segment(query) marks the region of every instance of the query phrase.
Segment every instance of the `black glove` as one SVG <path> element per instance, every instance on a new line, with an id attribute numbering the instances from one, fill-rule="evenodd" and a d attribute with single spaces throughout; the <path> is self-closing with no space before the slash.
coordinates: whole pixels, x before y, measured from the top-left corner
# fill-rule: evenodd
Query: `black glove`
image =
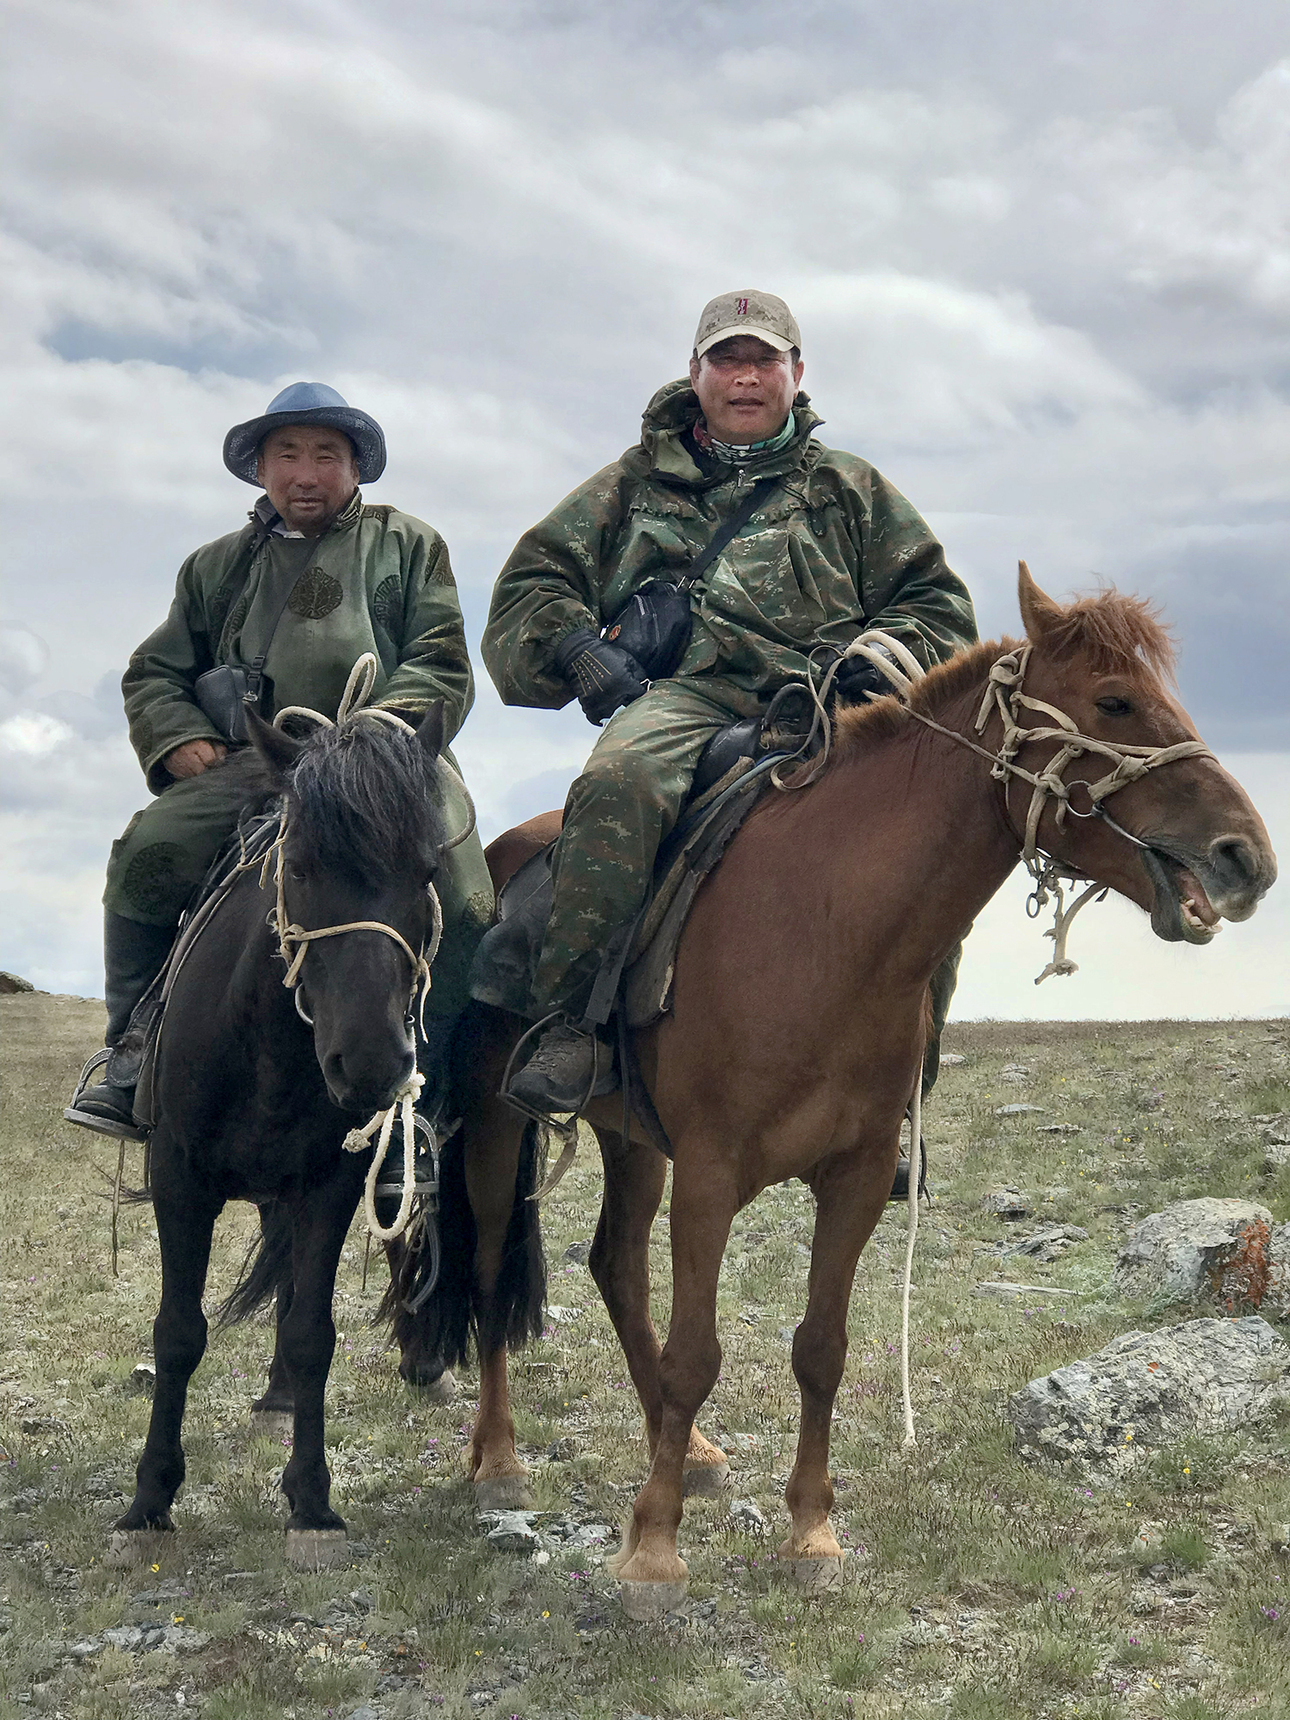
<path id="1" fill-rule="evenodd" d="M 866 694 L 886 695 L 895 691 L 893 684 L 875 665 L 862 655 L 843 658 L 838 668 L 834 684 L 838 700 L 847 705 L 867 703 Z"/>
<path id="2" fill-rule="evenodd" d="M 647 691 L 647 685 L 637 662 L 629 653 L 604 641 L 589 629 L 582 629 L 564 638 L 555 649 L 555 666 L 562 677 L 574 685 L 579 702 L 588 720 L 597 725 L 605 721 L 621 706 L 631 703 Z"/>

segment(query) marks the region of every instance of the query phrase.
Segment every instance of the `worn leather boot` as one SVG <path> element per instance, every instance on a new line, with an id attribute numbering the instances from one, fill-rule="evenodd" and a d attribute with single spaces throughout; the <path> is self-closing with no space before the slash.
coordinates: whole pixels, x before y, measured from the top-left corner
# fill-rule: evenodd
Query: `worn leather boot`
<path id="1" fill-rule="evenodd" d="M 133 1110 L 143 1045 L 130 1043 L 127 1033 L 133 1012 L 166 961 L 174 936 L 174 929 L 140 923 L 107 910 L 104 921 L 105 992 L 108 1014 L 106 1037 L 109 1052 L 91 1060 L 83 1072 L 71 1104 L 63 1111 L 67 1120 L 115 1137 L 142 1140 L 146 1137 L 134 1122 Z M 88 1086 L 88 1078 L 96 1068 L 105 1066 L 104 1081 Z"/>
<path id="2" fill-rule="evenodd" d="M 595 1090 L 606 1090 L 597 1076 L 610 1061 L 606 1048 L 598 1048 L 595 1034 L 558 1022 L 544 1032 L 532 1057 L 511 1079 L 501 1096 L 529 1115 L 547 1116 L 579 1111 Z"/>

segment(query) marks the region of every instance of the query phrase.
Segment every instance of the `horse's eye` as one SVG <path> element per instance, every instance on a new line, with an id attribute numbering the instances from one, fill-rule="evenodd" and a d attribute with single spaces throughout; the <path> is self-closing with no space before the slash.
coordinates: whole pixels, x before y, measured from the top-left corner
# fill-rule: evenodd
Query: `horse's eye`
<path id="1" fill-rule="evenodd" d="M 1108 696 L 1096 700 L 1098 710 L 1107 716 L 1125 716 L 1132 714 L 1133 706 L 1128 699 L 1118 696 Z"/>
<path id="2" fill-rule="evenodd" d="M 304 868 L 298 865 L 289 865 L 287 868 L 287 875 L 292 882 L 303 884 L 307 878 L 307 874 Z"/>

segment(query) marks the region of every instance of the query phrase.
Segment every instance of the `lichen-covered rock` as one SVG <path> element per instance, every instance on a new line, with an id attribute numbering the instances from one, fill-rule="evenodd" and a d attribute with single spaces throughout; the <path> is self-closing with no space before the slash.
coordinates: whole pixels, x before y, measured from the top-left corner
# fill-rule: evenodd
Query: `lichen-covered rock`
<path id="1" fill-rule="evenodd" d="M 1030 1382 L 1007 1401 L 1019 1451 L 1026 1457 L 1114 1470 L 1132 1462 L 1139 1451 L 1170 1442 L 1188 1433 L 1212 1433 L 1242 1428 L 1269 1415 L 1290 1400 L 1290 1347 L 1261 1316 L 1231 1320 L 1199 1319 L 1154 1332 L 1129 1331 L 1092 1355 Z"/>
<path id="2" fill-rule="evenodd" d="M 1130 1232 L 1118 1256 L 1114 1274 L 1115 1287 L 1123 1293 L 1141 1297 L 1161 1295 L 1178 1302 L 1191 1302 L 1220 1288 L 1225 1273 L 1245 1248 L 1252 1232 L 1262 1225 L 1264 1237 L 1270 1234 L 1271 1214 L 1266 1207 L 1245 1199 L 1208 1197 L 1179 1202 L 1145 1218 Z"/>

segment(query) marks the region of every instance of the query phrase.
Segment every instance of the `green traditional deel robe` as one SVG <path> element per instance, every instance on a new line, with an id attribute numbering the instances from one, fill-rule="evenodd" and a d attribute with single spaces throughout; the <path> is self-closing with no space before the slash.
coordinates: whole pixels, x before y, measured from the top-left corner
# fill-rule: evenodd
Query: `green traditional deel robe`
<path id="1" fill-rule="evenodd" d="M 606 941 L 635 915 L 648 889 L 658 845 L 675 824 L 704 744 L 725 723 L 764 712 L 776 690 L 807 677 L 809 652 L 821 643 L 844 647 L 868 627 L 885 628 L 928 667 L 947 659 L 978 637 L 971 599 L 929 528 L 907 500 L 862 458 L 823 446 L 812 433 L 821 421 L 803 393 L 794 400 L 794 433 L 785 446 L 735 467 L 702 454 L 690 437 L 700 404 L 687 381 L 661 388 L 645 411 L 641 442 L 581 486 L 520 540 L 497 580 L 482 649 L 486 665 L 506 704 L 559 708 L 573 698 L 573 687 L 555 671 L 554 648 L 573 631 L 607 626 L 646 579 L 681 576 L 756 480 L 774 475 L 782 481 L 691 592 L 692 636 L 679 670 L 611 719 L 567 800 L 564 830 L 554 857 L 555 904 L 533 988 L 532 1014 L 583 1008 Z"/>
<path id="2" fill-rule="evenodd" d="M 194 700 L 194 683 L 205 670 L 226 663 L 249 664 L 263 648 L 283 589 L 291 592 L 269 645 L 265 668 L 270 690 L 265 715 L 299 704 L 334 718 L 350 671 L 360 654 L 374 652 L 379 666 L 371 703 L 415 720 L 436 698 L 444 699 L 447 736 L 457 733 L 473 701 L 473 681 L 458 598 L 445 542 L 430 526 L 387 505 L 369 505 L 358 492 L 320 539 L 270 535 L 257 546 L 255 523 L 199 549 L 183 563 L 167 620 L 134 652 L 122 683 L 131 740 L 156 799 L 136 815 L 112 851 L 104 900 L 109 910 L 143 923 L 172 926 L 236 821 L 240 807 L 217 767 L 179 783 L 172 780 L 162 760 L 186 740 L 222 738 Z M 435 971 L 430 1013 L 453 1015 L 466 1002 L 466 975 L 473 949 L 492 915 L 492 890 L 479 839 L 475 836 L 450 853 L 440 885 L 446 931 Z"/>

